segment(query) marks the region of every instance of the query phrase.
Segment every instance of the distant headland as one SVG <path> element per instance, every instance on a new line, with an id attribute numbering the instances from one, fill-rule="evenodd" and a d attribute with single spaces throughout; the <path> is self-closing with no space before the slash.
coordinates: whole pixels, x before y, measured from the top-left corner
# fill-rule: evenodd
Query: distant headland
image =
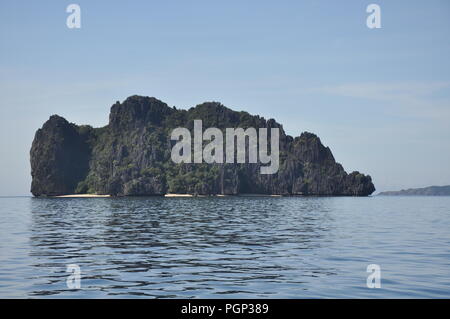
<path id="1" fill-rule="evenodd" d="M 358 172 L 346 173 L 341 164 L 336 162 L 330 149 L 324 146 L 316 135 L 306 132 L 295 138 L 285 134 L 282 126 L 274 120 L 232 110 L 216 102 L 207 102 L 186 110 L 171 107 L 155 98 L 139 96 L 131 96 L 121 103 L 117 102 L 111 107 L 109 124 L 98 129 L 87 125 L 78 126 L 55 114 L 35 134 L 30 153 L 32 182 L 31 191 L 34 196 L 58 196 L 82 194 L 121 196 L 142 196 L 174 194 L 199 195 L 232 195 L 247 194 L 284 195 L 367 196 L 376 191 L 370 176 Z M 279 169 L 275 174 L 267 175 L 260 174 L 261 163 L 174 163 L 171 159 L 171 150 L 175 143 L 170 137 L 170 132 L 177 127 L 183 127 L 193 131 L 195 120 L 202 120 L 204 126 L 218 128 L 223 131 L 227 128 L 279 128 Z"/>
<path id="2" fill-rule="evenodd" d="M 388 191 L 379 193 L 378 195 L 383 196 L 450 196 L 450 185 L 446 186 L 433 186 L 422 188 L 413 188 L 404 190 L 396 191 Z"/>

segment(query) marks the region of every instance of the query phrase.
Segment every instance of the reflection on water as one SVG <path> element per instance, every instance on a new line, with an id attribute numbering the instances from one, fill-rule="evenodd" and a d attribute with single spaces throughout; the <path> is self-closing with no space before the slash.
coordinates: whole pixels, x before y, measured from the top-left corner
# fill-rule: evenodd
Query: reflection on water
<path id="1" fill-rule="evenodd" d="M 277 198 L 232 197 L 228 198 L 131 198 L 59 199 L 1 198 L 1 225 L 2 255 L 0 261 L 0 297 L 158 297 L 162 298 L 179 297 L 267 297 L 282 298 L 317 297 L 446 297 L 450 296 L 449 251 L 449 198 L 423 199 L 415 204 L 402 198 Z M 382 289 L 376 290 L 366 288 L 366 266 L 372 263 L 380 264 L 382 271 Z M 69 290 L 66 284 L 66 266 L 74 263 L 82 267 L 81 290 Z M 428 265 L 431 259 L 436 263 Z"/>

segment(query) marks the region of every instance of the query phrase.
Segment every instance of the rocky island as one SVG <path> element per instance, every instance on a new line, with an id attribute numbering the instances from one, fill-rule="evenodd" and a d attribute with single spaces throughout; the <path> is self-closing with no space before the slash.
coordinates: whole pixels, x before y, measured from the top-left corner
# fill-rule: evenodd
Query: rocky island
<path id="1" fill-rule="evenodd" d="M 90 194 L 120 196 L 139 196 L 164 195 L 169 193 L 203 195 L 227 195 L 250 194 L 283 195 L 367 196 L 376 191 L 370 176 L 358 172 L 346 173 L 341 164 L 336 162 L 330 149 L 324 146 L 316 135 L 306 132 L 295 138 L 285 134 L 282 126 L 274 120 L 232 110 L 216 102 L 207 102 L 187 110 L 171 107 L 156 98 L 137 96 L 131 96 L 121 103 L 117 102 L 112 106 L 108 125 L 97 129 L 87 125 L 78 126 L 57 115 L 53 115 L 35 134 L 30 153 L 32 182 L 31 191 L 34 196 L 54 196 L 76 194 Z M 171 149 L 175 142 L 170 139 L 170 131 L 177 127 L 193 128 L 193 121 L 201 118 L 204 126 L 222 129 L 236 127 L 279 128 L 279 169 L 276 174 L 260 175 L 260 163 L 252 163 L 176 164 L 171 159 Z"/>

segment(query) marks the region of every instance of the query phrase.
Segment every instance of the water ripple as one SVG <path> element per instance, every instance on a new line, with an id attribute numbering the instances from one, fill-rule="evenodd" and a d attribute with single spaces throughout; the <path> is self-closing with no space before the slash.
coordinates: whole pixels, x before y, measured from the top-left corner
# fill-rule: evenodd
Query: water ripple
<path id="1" fill-rule="evenodd" d="M 255 297 L 290 298 L 313 297 L 450 297 L 450 291 L 450 198 L 269 198 L 234 197 L 230 198 L 128 198 L 62 199 L 0 198 L 0 297 L 79 297 L 228 298 Z M 66 287 L 66 267 L 70 264 L 78 264 L 82 270 L 81 289 L 72 291 Z M 382 267 L 382 289 L 366 288 L 366 266 L 375 263 Z"/>

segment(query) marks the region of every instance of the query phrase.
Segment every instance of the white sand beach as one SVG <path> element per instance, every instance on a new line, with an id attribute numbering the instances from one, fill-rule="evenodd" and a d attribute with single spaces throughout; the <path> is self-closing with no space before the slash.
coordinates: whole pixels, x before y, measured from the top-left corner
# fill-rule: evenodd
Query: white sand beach
<path id="1" fill-rule="evenodd" d="M 71 194 L 73 195 L 68 195 L 52 196 L 50 197 L 57 198 L 104 198 L 111 197 L 111 195 L 106 195 L 88 194 Z"/>
<path id="2" fill-rule="evenodd" d="M 194 195 L 190 194 L 179 194 L 167 193 L 169 194 L 165 194 L 164 197 L 168 197 L 172 198 L 179 197 L 194 197 Z"/>

